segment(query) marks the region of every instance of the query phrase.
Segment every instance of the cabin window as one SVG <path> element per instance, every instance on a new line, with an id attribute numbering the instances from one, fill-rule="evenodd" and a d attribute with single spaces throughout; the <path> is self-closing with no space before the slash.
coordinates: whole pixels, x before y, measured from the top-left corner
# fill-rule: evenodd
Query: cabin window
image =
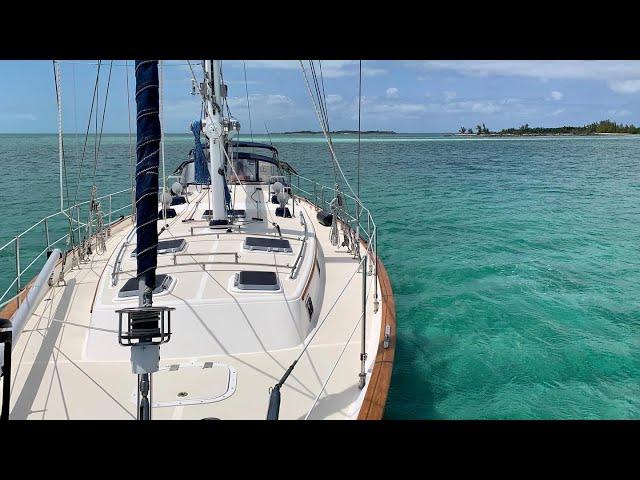
<path id="1" fill-rule="evenodd" d="M 259 162 L 259 180 L 262 182 L 268 182 L 271 176 L 278 175 L 278 171 L 277 166 L 266 162 Z"/>
<path id="2" fill-rule="evenodd" d="M 233 168 L 231 172 L 231 182 L 238 183 L 236 182 L 256 181 L 257 179 L 256 175 L 257 167 L 255 160 L 241 159 L 233 159 Z"/>

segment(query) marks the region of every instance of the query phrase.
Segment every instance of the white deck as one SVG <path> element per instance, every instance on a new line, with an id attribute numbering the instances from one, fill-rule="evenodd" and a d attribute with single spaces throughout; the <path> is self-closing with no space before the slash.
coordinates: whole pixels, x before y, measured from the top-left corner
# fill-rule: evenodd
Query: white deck
<path id="1" fill-rule="evenodd" d="M 294 218 L 275 217 L 275 205 L 268 202 L 267 186 L 262 186 L 263 218 L 279 223 L 283 237 L 289 239 L 294 253 L 255 253 L 241 249 L 246 234 L 277 236 L 276 230 L 266 221 L 247 224 L 240 233 L 213 233 L 201 219 L 208 206 L 206 192 L 189 194 L 190 204 L 173 207 L 179 213 L 159 239 L 184 238 L 188 245 L 174 263 L 172 254 L 158 256 L 158 272 L 173 276 L 173 287 L 165 294 L 154 296 L 154 306 L 173 306 L 171 342 L 161 346 L 161 371 L 153 376 L 153 419 L 265 419 L 270 390 L 299 353 L 305 341 L 324 319 L 324 323 L 282 390 L 280 419 L 300 419 L 306 416 L 353 332 L 347 347 L 310 418 L 356 419 L 366 389 L 358 389 L 360 326 L 355 328 L 362 312 L 362 274 L 356 271 L 359 263 L 342 247 L 333 247 L 329 241 L 330 228 L 319 225 L 313 205 L 296 201 Z M 136 243 L 127 247 L 116 287 L 111 285 L 111 272 L 120 247 L 134 225 L 127 219 L 113 229 L 105 252 L 65 275 L 66 286 L 53 287 L 26 326 L 13 351 L 11 419 L 135 419 L 136 376 L 130 372 L 129 349 L 118 345 L 116 309 L 137 305 L 137 298 L 121 300 L 116 295 L 126 280 L 135 276 L 135 259 L 129 256 Z M 239 292 L 232 287 L 233 274 L 243 269 L 276 271 L 282 287 L 280 292 Z M 382 308 L 373 313 L 373 293 L 367 301 L 367 367 L 370 375 L 378 344 Z M 298 212 L 304 213 L 308 225 L 307 241 L 296 277 L 290 280 L 291 267 L 302 245 L 303 231 Z M 253 201 L 244 202 L 244 190 L 236 190 L 236 209 L 246 208 L 248 220 L 256 214 Z M 315 312 L 310 319 L 304 302 L 311 295 Z M 368 291 L 372 291 L 373 275 L 367 276 Z M 183 222 L 197 206 L 192 222 Z M 232 255 L 219 254 L 238 252 L 238 264 Z"/>

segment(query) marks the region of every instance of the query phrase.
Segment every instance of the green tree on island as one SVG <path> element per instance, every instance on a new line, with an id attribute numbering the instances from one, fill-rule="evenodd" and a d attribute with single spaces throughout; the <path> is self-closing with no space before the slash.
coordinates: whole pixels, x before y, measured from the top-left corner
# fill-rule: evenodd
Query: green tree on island
<path id="1" fill-rule="evenodd" d="M 571 126 L 554 127 L 550 128 L 540 127 L 530 127 L 529 124 L 524 124 L 517 129 L 515 128 L 504 129 L 498 134 L 507 135 L 521 135 L 525 134 L 532 135 L 582 135 L 605 134 L 640 134 L 640 127 L 637 127 L 632 124 L 618 124 L 608 119 L 579 127 Z"/>
<path id="2" fill-rule="evenodd" d="M 459 131 L 459 133 L 464 134 L 466 133 L 466 129 L 465 127 L 461 127 Z"/>

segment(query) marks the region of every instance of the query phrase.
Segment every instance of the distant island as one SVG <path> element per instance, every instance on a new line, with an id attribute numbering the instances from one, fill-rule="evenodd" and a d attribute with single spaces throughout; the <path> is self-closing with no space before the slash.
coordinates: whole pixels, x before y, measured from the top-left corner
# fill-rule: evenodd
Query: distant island
<path id="1" fill-rule="evenodd" d="M 317 131 L 303 130 L 301 131 L 295 131 L 281 132 L 280 134 L 288 135 L 293 134 L 322 134 L 322 131 Z M 360 134 L 395 134 L 398 133 L 394 131 L 374 130 L 368 130 L 366 131 L 361 131 Z M 332 134 L 358 134 L 359 132 L 355 130 L 338 130 L 330 132 Z"/>
<path id="2" fill-rule="evenodd" d="M 475 129 L 462 127 L 455 135 L 472 136 L 476 135 L 483 136 L 536 136 L 559 135 L 579 135 L 577 136 L 590 135 L 623 134 L 640 134 L 640 127 L 637 127 L 632 124 L 618 124 L 610 120 L 605 120 L 582 126 L 567 126 L 547 128 L 541 127 L 530 127 L 527 123 L 517 128 L 513 128 L 503 129 L 498 132 L 491 132 L 484 124 L 477 125 Z"/>

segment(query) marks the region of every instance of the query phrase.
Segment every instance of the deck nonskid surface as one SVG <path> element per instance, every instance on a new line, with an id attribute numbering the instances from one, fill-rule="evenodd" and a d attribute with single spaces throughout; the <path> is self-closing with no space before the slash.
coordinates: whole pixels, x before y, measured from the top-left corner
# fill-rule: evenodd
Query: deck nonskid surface
<path id="1" fill-rule="evenodd" d="M 169 229 L 160 238 L 186 238 L 189 243 L 186 253 L 210 254 L 202 256 L 180 256 L 175 267 L 171 255 L 159 256 L 159 273 L 168 272 L 179 280 L 171 294 L 153 299 L 156 305 L 170 304 L 178 298 L 187 304 L 228 299 L 227 280 L 237 266 L 214 264 L 202 268 L 195 259 L 214 261 L 217 252 L 240 252 L 240 260 L 265 264 L 255 269 L 277 269 L 286 295 L 294 296 L 302 279 L 288 279 L 289 272 L 299 248 L 302 229 L 298 217 L 299 209 L 304 209 L 313 224 L 326 276 L 319 322 L 331 311 L 282 391 L 281 418 L 298 419 L 306 416 L 332 369 L 331 380 L 309 418 L 355 418 L 365 390 L 358 390 L 360 327 L 355 328 L 361 314 L 362 274 L 356 271 L 358 264 L 344 248 L 333 247 L 329 241 L 329 228 L 321 226 L 315 218 L 315 208 L 306 202 L 296 202 L 294 219 L 275 217 L 275 204 L 264 203 L 281 227 L 283 236 L 291 239 L 293 255 L 241 252 L 244 234 L 190 236 L 190 227 L 206 227 L 206 222 L 182 222 L 192 211 L 198 194 L 193 193 L 190 204 L 174 207 L 179 215 L 169 221 Z M 98 326 L 90 321 L 93 303 L 115 309 L 132 303 L 113 300 L 116 289 L 98 288 L 101 277 L 108 282 L 119 245 L 132 228 L 131 222 L 126 220 L 113 229 L 105 254 L 98 255 L 66 275 L 66 285 L 53 288 L 27 324 L 13 352 L 12 419 L 134 419 L 136 376 L 132 374 L 127 349 L 117 345 L 117 315 L 113 312 L 113 322 Z M 289 348 L 217 355 L 169 355 L 172 341 L 161 348 L 161 368 L 173 366 L 154 375 L 154 402 L 174 405 L 153 408 L 154 419 L 198 419 L 208 417 L 227 419 L 264 419 L 267 411 L 269 391 L 302 349 L 302 343 Z M 87 351 L 89 332 L 102 332 L 113 342 L 117 357 L 94 361 Z M 372 293 L 367 303 L 367 346 L 370 370 L 378 343 L 381 309 L 374 315 Z M 127 252 L 118 281 L 118 288 L 135 273 L 135 260 L 128 255 L 133 246 Z M 265 233 L 264 222 L 245 227 L 244 232 Z M 193 218 L 199 220 L 207 207 L 206 197 L 198 206 Z M 179 401 L 204 399 L 209 403 L 178 405 Z M 181 322 L 177 310 L 173 323 Z M 373 276 L 368 276 L 367 281 L 371 290 Z M 276 235 L 271 226 L 267 234 Z"/>

